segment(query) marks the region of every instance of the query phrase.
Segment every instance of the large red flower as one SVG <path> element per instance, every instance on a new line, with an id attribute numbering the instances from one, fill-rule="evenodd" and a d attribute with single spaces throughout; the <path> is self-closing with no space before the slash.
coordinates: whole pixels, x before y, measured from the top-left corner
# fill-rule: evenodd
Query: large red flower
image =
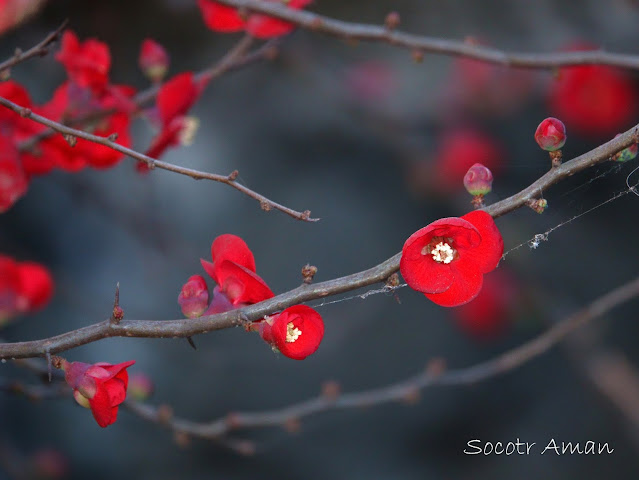
<path id="1" fill-rule="evenodd" d="M 214 31 L 227 33 L 236 32 L 244 30 L 255 38 L 271 38 L 281 36 L 289 33 L 296 27 L 289 22 L 261 14 L 251 14 L 245 19 L 236 9 L 216 2 L 212 0 L 198 0 L 198 5 L 202 13 L 204 21 L 208 28 Z M 288 8 L 297 9 L 305 8 L 312 0 L 291 0 L 284 3 Z M 280 3 L 279 0 L 265 0 L 268 1 Z"/>
<path id="2" fill-rule="evenodd" d="M 211 246 L 212 263 L 201 258 L 201 263 L 204 269 L 214 280 L 218 286 L 214 291 L 214 298 L 209 309 L 205 314 L 221 312 L 220 308 L 225 308 L 230 305 L 234 308 L 256 303 L 274 297 L 273 293 L 266 283 L 255 272 L 255 261 L 252 253 L 246 244 L 240 237 L 230 234 L 225 234 L 216 238 Z"/>
<path id="3" fill-rule="evenodd" d="M 65 361 L 62 366 L 67 383 L 73 388 L 74 397 L 80 405 L 91 409 L 94 417 L 99 426 L 104 428 L 116 421 L 119 405 L 123 403 L 126 397 L 126 392 L 128 384 L 128 374 L 126 369 L 135 363 L 135 361 L 124 362 L 116 365 L 105 363 L 88 364 L 80 362 L 69 363 Z"/>
<path id="4" fill-rule="evenodd" d="M 259 332 L 262 338 L 280 351 L 283 355 L 296 360 L 302 360 L 317 350 L 323 338 L 324 332 L 324 323 L 319 313 L 307 305 L 296 305 L 286 309 L 279 314 L 267 318 L 260 323 Z"/>
<path id="5" fill-rule="evenodd" d="M 484 211 L 478 210 L 469 213 L 459 218 L 454 217 L 440 219 L 419 230 L 409 237 L 403 247 L 400 268 L 401 274 L 411 288 L 421 292 L 436 304 L 449 307 L 465 304 L 477 296 L 482 287 L 483 275 L 495 269 L 503 253 L 503 239 L 491 216 Z"/>

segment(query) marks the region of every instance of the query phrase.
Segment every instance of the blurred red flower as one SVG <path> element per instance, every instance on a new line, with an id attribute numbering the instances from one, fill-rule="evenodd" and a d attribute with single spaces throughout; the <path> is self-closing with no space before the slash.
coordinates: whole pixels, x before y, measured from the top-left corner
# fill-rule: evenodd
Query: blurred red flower
<path id="1" fill-rule="evenodd" d="M 594 65 L 584 65 L 560 68 L 558 78 L 550 87 L 548 98 L 548 105 L 551 114 L 562 119 L 570 132 L 574 131 L 584 136 L 607 137 L 630 126 L 633 122 L 638 104 L 638 95 L 632 79 L 626 72 L 611 67 Z M 592 46 L 578 45 L 567 49 L 571 51 L 592 49 Z"/>

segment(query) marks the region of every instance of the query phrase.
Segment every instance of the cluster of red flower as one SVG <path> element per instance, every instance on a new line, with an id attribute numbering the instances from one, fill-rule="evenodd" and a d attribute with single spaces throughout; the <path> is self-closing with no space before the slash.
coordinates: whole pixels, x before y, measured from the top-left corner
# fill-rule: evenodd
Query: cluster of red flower
<path id="1" fill-rule="evenodd" d="M 256 268 L 253 254 L 244 241 L 240 237 L 230 234 L 225 234 L 216 238 L 211 245 L 212 263 L 201 258 L 201 263 L 204 269 L 217 285 L 213 291 L 213 297 L 210 304 L 206 281 L 202 276 L 196 275 L 191 277 L 182 288 L 178 298 L 183 314 L 189 318 L 224 312 L 260 302 L 272 298 L 274 294 L 261 277 L 256 274 Z M 257 323 L 257 329 L 264 340 L 289 358 L 301 360 L 315 352 L 323 339 L 324 325 L 321 316 L 312 308 L 302 305 L 296 305 L 286 309 L 280 313 L 267 318 Z"/>

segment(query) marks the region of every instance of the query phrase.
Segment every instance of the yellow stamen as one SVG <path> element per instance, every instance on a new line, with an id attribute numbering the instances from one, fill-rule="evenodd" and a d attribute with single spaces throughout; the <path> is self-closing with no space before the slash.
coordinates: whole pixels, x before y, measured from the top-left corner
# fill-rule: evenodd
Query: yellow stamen
<path id="1" fill-rule="evenodd" d="M 288 343 L 292 343 L 296 341 L 302 333 L 299 329 L 294 326 L 293 322 L 289 322 L 287 325 L 286 342 Z"/>

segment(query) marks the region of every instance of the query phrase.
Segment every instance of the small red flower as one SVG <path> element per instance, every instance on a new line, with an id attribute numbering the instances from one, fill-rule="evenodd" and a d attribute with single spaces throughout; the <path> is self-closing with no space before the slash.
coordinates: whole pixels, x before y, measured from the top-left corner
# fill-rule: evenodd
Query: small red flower
<path id="1" fill-rule="evenodd" d="M 541 122 L 537 128 L 534 136 L 535 140 L 542 149 L 550 152 L 558 150 L 562 148 L 566 141 L 566 128 L 562 121 L 553 117 L 548 117 Z"/>
<path id="2" fill-rule="evenodd" d="M 65 372 L 65 379 L 73 390 L 75 400 L 82 406 L 90 408 L 96 421 L 100 427 L 106 427 L 116 421 L 119 405 L 125 401 L 128 382 L 128 374 L 126 369 L 135 363 L 135 361 L 124 362 L 116 365 L 105 363 L 88 364 L 80 362 L 64 362 L 62 367 Z"/>
<path id="3" fill-rule="evenodd" d="M 18 267 L 18 271 L 20 279 L 20 295 L 24 300 L 26 310 L 31 311 L 35 311 L 40 309 L 47 305 L 53 296 L 54 286 L 54 281 L 48 269 L 39 263 L 27 261 L 19 263 Z"/>
<path id="4" fill-rule="evenodd" d="M 142 44 L 138 61 L 141 69 L 148 78 L 154 82 L 158 82 L 162 80 L 168 71 L 169 63 L 169 56 L 163 46 L 151 39 L 145 39 Z"/>
<path id="5" fill-rule="evenodd" d="M 108 76 L 111 64 L 111 59 L 108 46 L 104 43 L 93 39 L 89 39 L 81 43 L 73 31 L 67 30 L 62 37 L 62 45 L 61 49 L 54 57 L 63 64 L 71 81 L 82 87 L 89 88 L 93 91 L 100 91 L 108 85 L 109 81 Z"/>
<path id="6" fill-rule="evenodd" d="M 184 72 L 175 76 L 162 85 L 158 92 L 156 103 L 162 125 L 165 129 L 175 118 L 186 115 L 197 100 L 208 82 L 208 79 L 196 80 L 192 72 Z"/>
<path id="7" fill-rule="evenodd" d="M 410 287 L 421 292 L 436 304 L 449 307 L 465 304 L 477 296 L 481 289 L 483 281 L 483 275 L 495 269 L 499 262 L 503 253 L 503 239 L 491 216 L 483 211 L 477 210 L 458 218 L 454 217 L 440 219 L 419 230 L 409 237 L 403 247 L 399 270 Z"/>
<path id="8" fill-rule="evenodd" d="M 279 314 L 267 318 L 260 323 L 259 330 L 260 336 L 267 342 L 279 350 L 283 355 L 296 360 L 302 360 L 316 351 L 321 343 L 324 333 L 324 323 L 319 313 L 307 305 L 296 305 L 286 309 Z"/>
<path id="9" fill-rule="evenodd" d="M 274 297 L 273 293 L 267 285 L 255 272 L 255 261 L 252 253 L 244 241 L 239 237 L 229 234 L 225 234 L 216 238 L 211 246 L 212 263 L 201 258 L 201 263 L 204 269 L 215 281 L 218 285 L 219 289 L 214 290 L 214 297 L 217 292 L 223 294 L 235 308 L 245 305 L 253 304 Z"/>
<path id="10" fill-rule="evenodd" d="M 633 124 L 639 99 L 631 77 L 624 71 L 605 66 L 593 65 L 584 65 L 560 68 L 558 79 L 552 84 L 548 99 L 550 112 L 563 120 L 570 130 L 586 136 L 606 137 Z M 569 50 L 588 50 L 590 46 L 579 45 Z"/>
<path id="11" fill-rule="evenodd" d="M 178 302 L 184 315 L 188 318 L 196 318 L 202 315 L 208 306 L 208 300 L 209 298 L 207 286 L 205 279 L 199 275 L 192 275 L 183 286 L 178 297 Z"/>
<path id="12" fill-rule="evenodd" d="M 244 30 L 255 38 L 271 38 L 281 36 L 290 33 L 296 26 L 286 21 L 260 14 L 250 14 L 247 19 L 243 18 L 235 8 L 220 4 L 212 0 L 198 0 L 198 5 L 201 11 L 206 26 L 212 30 L 217 32 L 230 33 Z M 285 3 L 289 8 L 296 9 L 305 8 L 312 0 L 291 0 Z M 267 1 L 278 2 L 280 0 L 265 0 Z"/>

